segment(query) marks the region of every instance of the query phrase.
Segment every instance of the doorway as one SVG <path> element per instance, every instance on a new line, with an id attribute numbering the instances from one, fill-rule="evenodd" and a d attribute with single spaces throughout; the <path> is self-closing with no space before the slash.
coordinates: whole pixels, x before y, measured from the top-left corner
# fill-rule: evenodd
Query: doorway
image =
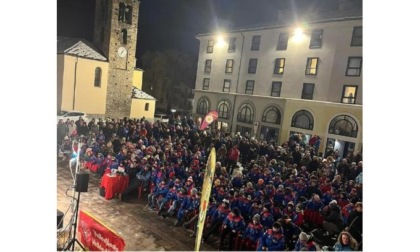
<path id="1" fill-rule="evenodd" d="M 336 150 L 340 151 L 339 152 L 340 159 L 343 159 L 341 158 L 346 157 L 349 152 L 353 152 L 355 147 L 355 143 L 353 142 L 348 142 L 341 140 L 332 138 L 328 138 L 327 141 L 324 158 L 330 155 Z"/>

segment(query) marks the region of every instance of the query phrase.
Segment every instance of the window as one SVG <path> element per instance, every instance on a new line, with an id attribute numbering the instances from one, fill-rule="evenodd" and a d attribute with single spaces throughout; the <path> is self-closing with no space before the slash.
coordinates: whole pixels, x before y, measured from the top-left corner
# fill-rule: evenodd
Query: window
<path id="1" fill-rule="evenodd" d="M 123 40 L 123 44 L 126 45 L 127 43 L 127 30 L 125 29 L 122 30 Z"/>
<path id="2" fill-rule="evenodd" d="M 205 73 L 209 73 L 211 72 L 211 68 L 212 60 L 209 59 L 205 61 L 205 67 L 204 71 Z"/>
<path id="3" fill-rule="evenodd" d="M 260 41 L 261 37 L 260 35 L 256 35 L 252 37 L 252 42 L 251 51 L 258 51 L 260 46 Z"/>
<path id="4" fill-rule="evenodd" d="M 218 117 L 221 118 L 228 119 L 229 117 L 229 104 L 225 99 L 218 104 L 217 112 L 218 110 Z"/>
<path id="5" fill-rule="evenodd" d="M 209 86 L 210 80 L 209 78 L 204 78 L 203 81 L 203 90 L 209 90 Z"/>
<path id="6" fill-rule="evenodd" d="M 232 73 L 233 71 L 233 67 L 234 61 L 233 59 L 229 59 L 226 61 L 225 72 L 226 73 Z"/>
<path id="7" fill-rule="evenodd" d="M 96 67 L 95 72 L 94 87 L 101 87 L 101 77 L 102 71 L 100 67 Z"/>
<path id="8" fill-rule="evenodd" d="M 312 114 L 309 111 L 305 110 L 301 110 L 297 112 L 293 115 L 291 126 L 293 127 L 311 130 L 313 129 L 314 121 Z"/>
<path id="9" fill-rule="evenodd" d="M 358 132 L 358 126 L 355 120 L 350 116 L 345 115 L 341 115 L 334 118 L 329 125 L 329 130 L 327 131 L 331 134 L 333 134 L 345 136 L 357 138 Z"/>
<path id="10" fill-rule="evenodd" d="M 271 123 L 276 124 L 280 124 L 280 122 L 281 116 L 280 111 L 277 107 L 271 106 L 264 111 L 262 119 L 263 122 Z"/>
<path id="11" fill-rule="evenodd" d="M 278 74 L 282 75 L 284 72 L 285 58 L 276 58 L 275 63 L 274 70 L 274 74 Z"/>
<path id="12" fill-rule="evenodd" d="M 280 97 L 282 82 L 272 82 L 272 85 L 271 96 L 276 97 Z"/>
<path id="13" fill-rule="evenodd" d="M 240 106 L 242 107 L 239 108 L 239 112 L 237 116 L 237 121 L 240 122 L 249 123 L 253 123 L 253 121 L 254 111 L 252 107 L 249 103 L 246 103 Z"/>
<path id="14" fill-rule="evenodd" d="M 256 72 L 258 59 L 252 58 L 254 59 L 250 59 L 249 62 L 248 73 L 253 73 L 255 74 Z"/>
<path id="15" fill-rule="evenodd" d="M 306 69 L 305 74 L 308 75 L 315 75 L 317 74 L 317 70 L 319 58 L 308 58 L 307 61 Z"/>
<path id="16" fill-rule="evenodd" d="M 360 76 L 361 72 L 362 64 L 362 57 L 349 57 L 348 60 L 347 68 L 346 72 L 346 76 Z"/>
<path id="17" fill-rule="evenodd" d="M 236 37 L 232 38 L 229 39 L 228 53 L 232 53 L 236 51 Z"/>
<path id="18" fill-rule="evenodd" d="M 146 103 L 145 106 L 145 111 L 149 111 L 149 103 Z"/>
<path id="19" fill-rule="evenodd" d="M 311 100 L 313 99 L 314 85 L 313 83 L 304 83 L 303 86 L 301 99 L 307 99 Z"/>
<path id="20" fill-rule="evenodd" d="M 130 24 L 132 24 L 132 6 L 128 5 L 127 5 L 125 9 L 125 23 Z"/>
<path id="21" fill-rule="evenodd" d="M 288 33 L 280 33 L 279 36 L 279 38 L 277 46 L 277 50 L 287 50 L 288 40 Z"/>
<path id="22" fill-rule="evenodd" d="M 119 13 L 118 20 L 120 21 L 124 21 L 125 11 L 126 6 L 125 5 L 124 3 L 119 3 Z"/>
<path id="23" fill-rule="evenodd" d="M 214 43 L 214 41 L 213 40 L 209 40 L 208 43 L 206 52 L 209 53 L 213 53 Z"/>
<path id="24" fill-rule="evenodd" d="M 208 113 L 209 109 L 209 101 L 205 98 L 201 98 L 198 103 L 197 109 L 197 113 L 199 114 L 203 114 L 206 115 Z"/>
<path id="25" fill-rule="evenodd" d="M 245 94 L 251 94 L 252 96 L 254 88 L 254 82 L 256 81 L 252 80 L 247 80 L 246 85 Z"/>
<path id="26" fill-rule="evenodd" d="M 230 90 L 231 80 L 227 79 L 225 79 L 224 82 L 223 88 L 223 92 L 230 92 Z"/>
<path id="27" fill-rule="evenodd" d="M 344 85 L 343 88 L 341 102 L 344 103 L 351 104 L 355 104 L 356 99 L 357 91 L 358 86 L 354 85 Z"/>
<path id="28" fill-rule="evenodd" d="M 352 38 L 351 42 L 351 46 L 362 46 L 362 26 L 357 26 L 359 27 L 354 27 L 353 30 Z"/>
<path id="29" fill-rule="evenodd" d="M 308 47 L 311 49 L 317 48 L 321 48 L 322 45 L 323 29 L 315 29 L 317 30 L 313 30 L 311 34 L 310 46 Z"/>

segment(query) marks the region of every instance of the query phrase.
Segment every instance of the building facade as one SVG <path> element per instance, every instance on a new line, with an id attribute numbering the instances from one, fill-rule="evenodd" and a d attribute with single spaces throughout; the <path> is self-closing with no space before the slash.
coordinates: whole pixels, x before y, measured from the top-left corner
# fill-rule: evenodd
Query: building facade
<path id="1" fill-rule="evenodd" d="M 133 0 L 97 0 L 95 8 L 95 20 L 94 39 L 93 43 L 82 39 L 58 37 L 57 92 L 57 110 L 74 110 L 86 112 L 89 116 L 98 117 L 121 118 L 125 117 L 138 118 L 153 118 L 155 107 L 156 99 L 142 91 L 143 70 L 135 68 L 136 62 L 135 54 L 136 50 L 139 6 L 139 1 Z"/>
<path id="2" fill-rule="evenodd" d="M 362 15 L 356 16 L 312 21 L 299 26 L 295 24 L 276 25 L 232 31 L 222 35 L 212 34 L 204 34 L 196 36 L 200 42 L 194 103 L 195 118 L 199 121 L 211 110 L 217 110 L 220 118 L 213 126 L 225 131 L 247 133 L 258 139 L 279 142 L 287 141 L 291 136 L 298 134 L 306 144 L 312 136 L 317 135 L 322 139 L 319 151 L 323 152 L 331 148 L 339 150 L 343 156 L 349 151 L 360 151 L 362 147 L 362 104 L 363 98 L 362 53 Z"/>

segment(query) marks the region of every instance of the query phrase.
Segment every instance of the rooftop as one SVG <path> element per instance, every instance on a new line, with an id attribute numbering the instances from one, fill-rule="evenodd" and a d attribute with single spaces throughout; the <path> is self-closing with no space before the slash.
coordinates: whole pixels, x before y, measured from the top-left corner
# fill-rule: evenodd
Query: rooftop
<path id="1" fill-rule="evenodd" d="M 363 15 L 362 9 L 346 9 L 348 10 L 335 11 L 329 11 L 306 13 L 298 15 L 294 15 L 292 11 L 284 11 L 280 12 L 278 20 L 275 20 L 270 22 L 248 25 L 249 26 L 235 27 L 227 31 L 230 33 L 257 30 L 275 28 L 291 26 L 296 24 L 302 22 L 310 24 L 316 23 L 335 22 L 353 20 L 362 19 Z M 210 35 L 213 33 L 204 33 L 202 34 L 198 34 L 197 37 Z"/>
<path id="2" fill-rule="evenodd" d="M 133 86 L 132 89 L 132 98 L 135 99 L 141 99 L 152 100 L 156 100 L 156 98 L 155 98 L 141 90 Z"/>
<path id="3" fill-rule="evenodd" d="M 107 61 L 107 58 L 96 48 L 94 44 L 84 39 L 65 37 L 60 37 L 60 35 L 57 39 L 57 54 L 64 54 L 76 56 L 90 59 L 103 61 Z"/>

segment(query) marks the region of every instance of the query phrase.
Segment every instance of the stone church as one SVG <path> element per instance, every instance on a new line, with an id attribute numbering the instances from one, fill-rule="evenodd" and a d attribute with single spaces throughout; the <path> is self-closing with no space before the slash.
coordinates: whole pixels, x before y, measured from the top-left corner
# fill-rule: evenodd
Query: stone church
<path id="1" fill-rule="evenodd" d="M 142 91 L 142 84 L 143 70 L 136 68 L 136 60 L 135 56 L 137 39 L 139 8 L 139 1 L 133 0 L 96 0 L 93 42 L 82 39 L 63 37 L 58 37 L 57 42 L 57 110 L 76 111 L 86 112 L 90 117 L 117 118 L 127 117 L 132 118 L 153 118 L 155 110 L 156 99 Z"/>

